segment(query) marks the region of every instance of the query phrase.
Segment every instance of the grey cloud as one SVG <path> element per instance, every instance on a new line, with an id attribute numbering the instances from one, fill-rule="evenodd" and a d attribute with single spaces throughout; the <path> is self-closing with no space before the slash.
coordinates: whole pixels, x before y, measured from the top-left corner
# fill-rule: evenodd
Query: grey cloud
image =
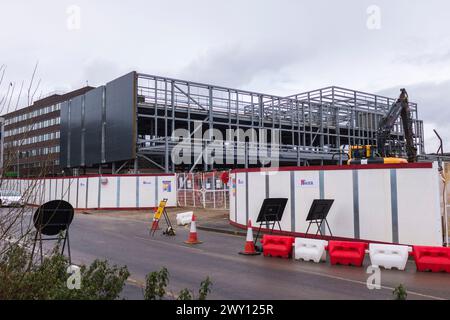
<path id="1" fill-rule="evenodd" d="M 305 50 L 287 45 L 273 44 L 264 45 L 261 41 L 260 45 L 239 44 L 225 45 L 210 50 L 200 55 L 193 60 L 180 72 L 179 76 L 184 78 L 202 82 L 207 82 L 227 86 L 242 88 L 255 81 L 257 77 L 267 77 L 273 79 L 282 79 L 287 83 L 286 77 L 280 76 L 285 69 L 301 61 L 307 60 L 313 57 L 313 49 Z"/>
<path id="2" fill-rule="evenodd" d="M 417 54 L 406 54 L 398 56 L 394 59 L 394 63 L 398 62 L 405 63 L 413 65 L 424 66 L 437 63 L 444 63 L 450 61 L 450 50 L 440 53 L 432 52 Z"/>
<path id="3" fill-rule="evenodd" d="M 72 86 L 75 88 L 84 85 L 87 81 L 89 85 L 93 86 L 97 86 L 102 85 L 114 79 L 131 70 L 126 70 L 122 69 L 119 65 L 109 60 L 105 59 L 96 58 L 91 60 L 86 63 L 82 69 L 81 79 Z"/>
<path id="4" fill-rule="evenodd" d="M 418 107 L 419 117 L 426 121 L 428 121 L 443 126 L 449 125 L 450 115 L 450 80 L 438 83 L 430 82 L 419 83 L 411 85 L 406 88 L 408 92 L 411 101 L 418 103 Z M 398 96 L 398 91 L 401 86 L 380 91 L 380 94 L 394 97 Z"/>

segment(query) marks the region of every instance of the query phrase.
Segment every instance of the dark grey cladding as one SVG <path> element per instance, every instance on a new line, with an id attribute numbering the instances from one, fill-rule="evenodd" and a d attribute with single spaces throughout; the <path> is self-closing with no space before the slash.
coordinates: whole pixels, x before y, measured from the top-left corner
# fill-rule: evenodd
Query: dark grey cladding
<path id="1" fill-rule="evenodd" d="M 98 165 L 98 164 L 124 160 L 134 159 L 136 155 L 136 104 L 135 100 L 136 92 L 136 73 L 132 72 L 103 86 L 90 91 L 83 95 L 78 96 L 62 103 L 61 110 L 61 145 L 60 162 L 62 168 Z"/>

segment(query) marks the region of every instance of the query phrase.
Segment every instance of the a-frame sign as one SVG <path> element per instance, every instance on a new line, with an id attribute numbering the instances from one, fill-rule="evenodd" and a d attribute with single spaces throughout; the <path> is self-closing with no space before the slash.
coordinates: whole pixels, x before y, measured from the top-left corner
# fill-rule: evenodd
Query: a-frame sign
<path id="1" fill-rule="evenodd" d="M 164 198 L 166 199 L 161 200 L 157 209 L 155 212 L 150 232 L 150 236 L 154 236 L 155 232 L 159 229 L 159 222 L 162 216 L 164 217 L 167 227 L 163 234 L 171 236 L 175 236 L 175 232 L 172 226 L 170 219 L 166 210 L 166 206 L 168 201 L 168 199 Z"/>

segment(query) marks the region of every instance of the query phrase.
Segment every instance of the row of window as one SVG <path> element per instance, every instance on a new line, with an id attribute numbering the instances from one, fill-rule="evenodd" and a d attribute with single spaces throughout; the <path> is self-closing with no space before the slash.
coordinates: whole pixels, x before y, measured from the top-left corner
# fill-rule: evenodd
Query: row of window
<path id="1" fill-rule="evenodd" d="M 41 135 L 30 137 L 24 139 L 11 141 L 12 142 L 6 142 L 4 143 L 4 147 L 6 148 L 10 147 L 23 146 L 36 143 L 43 142 L 60 138 L 60 133 L 61 132 L 58 131 L 54 132 Z"/>
<path id="2" fill-rule="evenodd" d="M 61 152 L 60 151 L 60 146 L 56 146 L 52 147 L 48 147 L 33 149 L 19 152 L 19 158 L 27 158 L 37 156 L 52 154 Z"/>
<path id="3" fill-rule="evenodd" d="M 21 164 L 19 165 L 21 169 L 34 168 L 38 168 L 44 166 L 44 164 L 40 162 L 34 162 L 36 163 L 31 163 Z M 58 166 L 60 162 L 59 162 L 58 158 L 57 160 L 51 161 L 47 161 L 45 165 L 46 167 L 50 167 L 50 166 L 54 165 Z"/>
<path id="4" fill-rule="evenodd" d="M 56 125 L 60 124 L 60 118 L 58 117 L 59 118 L 54 118 L 38 122 L 25 126 L 8 130 L 5 131 L 5 137 L 13 136 L 18 134 L 27 133 L 33 130 L 36 130 Z"/>
<path id="5" fill-rule="evenodd" d="M 8 119 L 5 120 L 5 125 L 13 124 L 22 121 L 34 118 L 38 116 L 50 113 L 61 109 L 61 104 L 59 103 L 54 105 L 49 106 L 24 114 L 16 116 L 12 118 Z"/>

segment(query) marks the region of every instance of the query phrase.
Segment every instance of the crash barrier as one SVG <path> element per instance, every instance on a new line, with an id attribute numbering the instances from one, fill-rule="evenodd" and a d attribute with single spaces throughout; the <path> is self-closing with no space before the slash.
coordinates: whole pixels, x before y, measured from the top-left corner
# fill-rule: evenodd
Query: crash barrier
<path id="1" fill-rule="evenodd" d="M 294 242 L 294 237 L 282 236 L 268 235 L 264 235 L 261 243 L 263 247 L 263 252 L 264 256 L 267 256 L 287 258 L 291 257 L 292 250 L 292 246 Z"/>
<path id="2" fill-rule="evenodd" d="M 440 247 L 418 246 L 413 246 L 413 255 L 416 265 L 418 271 L 425 271 L 440 272 L 444 271 L 445 272 L 450 273 L 450 248 Z"/>
<path id="3" fill-rule="evenodd" d="M 327 248 L 330 257 L 330 261 L 332 265 L 340 264 L 343 265 L 353 265 L 358 267 L 362 266 L 363 261 L 365 256 L 365 252 L 368 245 L 364 242 L 333 241 L 329 241 Z"/>
<path id="4" fill-rule="evenodd" d="M 314 239 L 300 238 L 296 238 L 294 245 L 294 258 L 297 260 L 312 261 L 318 263 L 326 260 L 326 251 L 325 249 L 328 243 L 328 242 L 324 240 Z"/>
<path id="5" fill-rule="evenodd" d="M 257 221 L 257 217 L 263 202 L 267 198 L 286 198 L 288 201 L 281 220 L 281 230 L 300 236 L 304 236 L 308 226 L 306 219 L 314 199 L 335 199 L 327 218 L 333 236 L 347 240 L 363 239 L 368 242 L 395 243 L 429 246 L 442 246 L 444 242 L 442 219 L 443 208 L 440 203 L 442 196 L 440 189 L 442 183 L 436 163 L 413 163 L 400 165 L 326 166 L 235 169 L 230 172 L 230 220 L 233 225 L 245 229 L 248 220 Z M 324 236 L 331 236 L 327 228 L 324 232 Z"/>
<path id="6" fill-rule="evenodd" d="M 168 199 L 167 206 L 172 207 L 176 206 L 176 177 L 172 174 L 144 174 L 140 175 L 104 175 L 82 176 L 48 178 L 36 179 L 2 179 L 2 189 L 9 189 L 19 191 L 23 196 L 27 203 L 33 205 L 40 205 L 49 201 L 56 200 L 63 200 L 68 202 L 76 209 L 134 209 L 158 207 L 159 201 L 164 198 Z"/>
<path id="7" fill-rule="evenodd" d="M 177 225 L 182 226 L 186 225 L 191 223 L 193 214 L 193 211 L 189 211 L 189 212 L 180 213 L 176 215 L 176 217 Z"/>
<path id="8" fill-rule="evenodd" d="M 369 246 L 369 253 L 371 264 L 374 266 L 382 267 L 386 269 L 390 269 L 395 268 L 399 270 L 404 270 L 410 253 L 412 250 L 412 248 L 408 246 L 377 244 L 371 243 Z"/>
<path id="9" fill-rule="evenodd" d="M 326 261 L 326 252 L 327 250 L 331 264 L 351 265 L 361 267 L 367 252 L 369 254 L 371 265 L 388 269 L 395 268 L 399 270 L 405 270 L 409 255 L 413 255 L 416 265 L 418 271 L 446 272 L 450 274 L 450 247 L 444 247 L 416 246 L 395 245 L 360 242 L 338 241 L 331 240 L 327 242 L 325 240 L 306 238 L 295 238 L 286 236 L 264 235 L 262 242 L 264 256 L 271 256 L 289 258 L 293 252 L 292 256 L 297 260 L 312 261 L 316 263 Z"/>

